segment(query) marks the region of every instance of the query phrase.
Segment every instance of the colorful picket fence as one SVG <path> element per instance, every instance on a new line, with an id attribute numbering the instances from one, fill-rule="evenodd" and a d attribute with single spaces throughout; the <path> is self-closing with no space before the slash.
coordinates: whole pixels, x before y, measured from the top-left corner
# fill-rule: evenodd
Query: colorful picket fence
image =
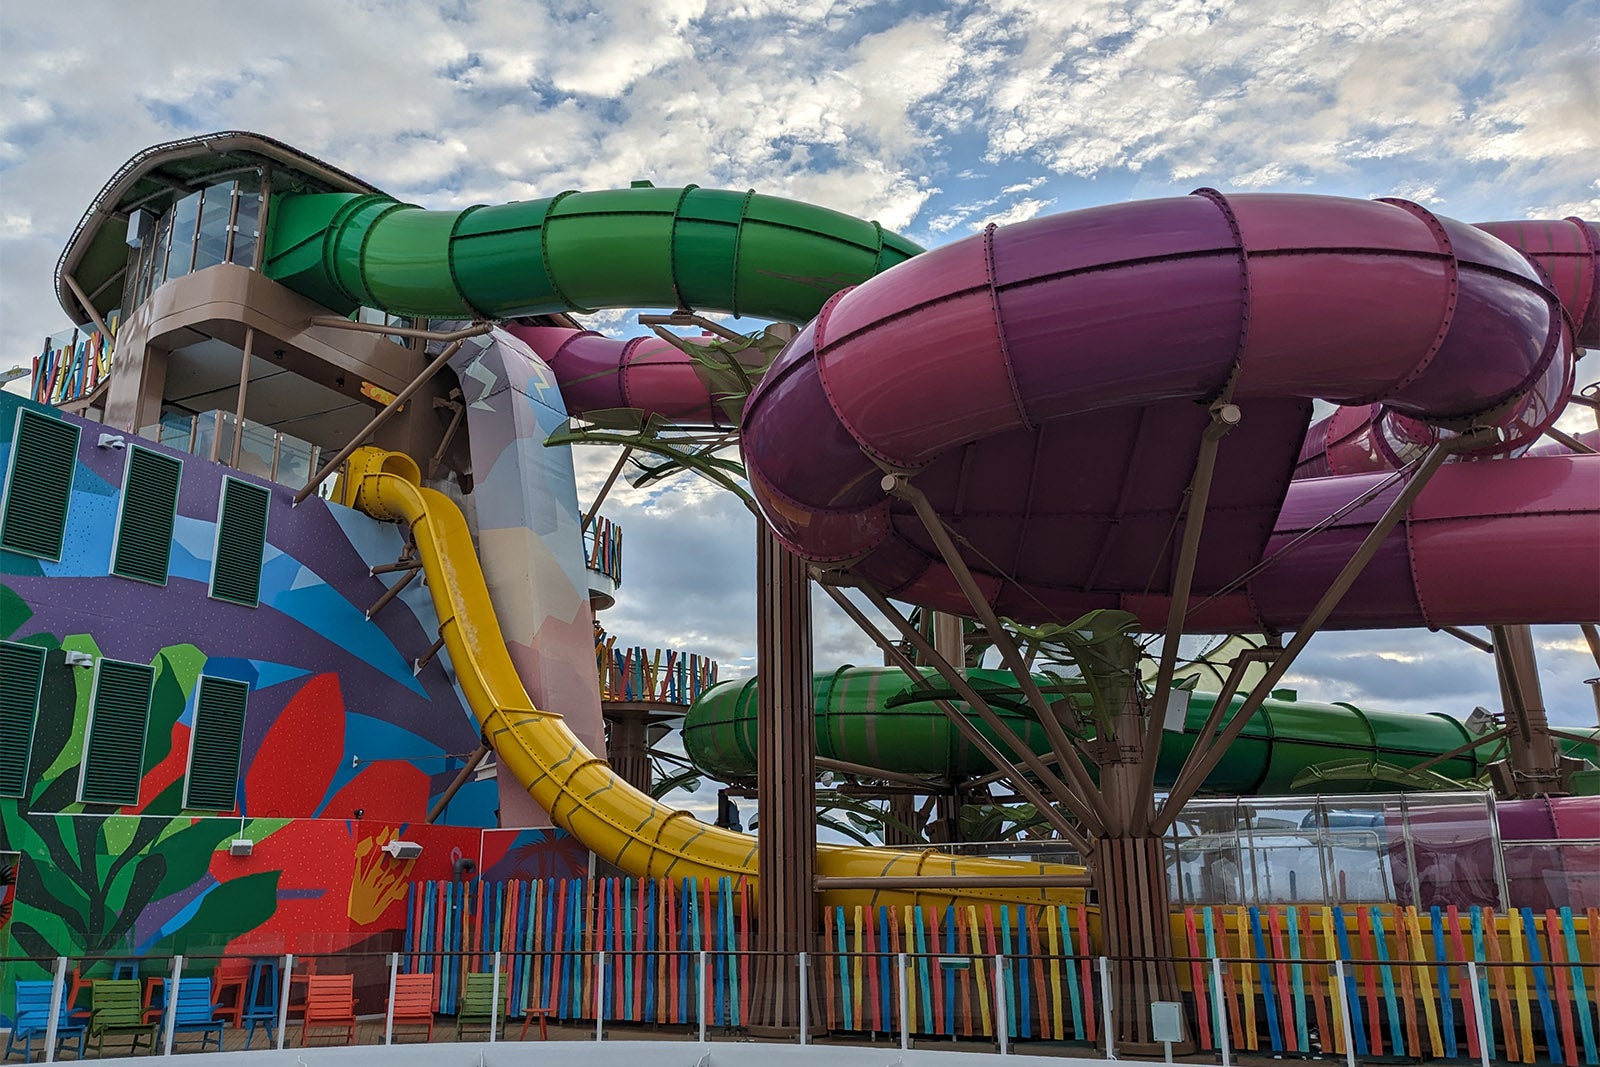
<path id="1" fill-rule="evenodd" d="M 687 1024 L 699 1022 L 699 953 L 708 952 L 707 1022 L 717 1026 L 741 1026 L 749 1011 L 752 896 L 747 880 L 652 880 L 607 878 L 414 883 L 410 888 L 403 965 L 408 972 L 436 974 L 441 1011 L 457 1003 L 465 973 L 491 971 L 496 951 L 501 952 L 510 1016 L 523 1015 L 530 1005 L 549 1007 L 557 1019 L 594 1019 L 597 1006 L 606 1020 Z"/>
<path id="2" fill-rule="evenodd" d="M 30 396 L 37 402 L 55 405 L 68 403 L 93 393 L 110 370 L 114 352 L 114 341 L 97 330 L 75 329 L 62 335 L 46 339 L 43 351 L 33 360 Z M 117 323 L 115 315 L 107 324 L 112 331 L 116 331 Z"/>
<path id="3" fill-rule="evenodd" d="M 1346 1031 L 1358 1057 L 1479 1058 L 1487 1041 L 1487 1057 L 1517 1063 L 1597 1064 L 1597 1038 L 1600 1034 L 1600 914 L 1564 908 L 1537 914 L 1527 908 L 1500 914 L 1482 906 L 1468 909 L 1353 905 L 1346 907 L 1210 907 L 1185 909 L 1182 918 L 1189 956 L 1230 959 L 1220 980 L 1209 964 L 1194 963 L 1187 978 L 1198 1017 L 1209 1024 L 1225 1018 L 1233 1048 L 1277 1054 L 1346 1053 Z M 1474 962 L 1483 1020 L 1476 1015 L 1468 961 Z M 1202 1047 L 1213 1048 L 1219 1043 L 1206 1024 L 1201 1035 Z"/>
<path id="4" fill-rule="evenodd" d="M 1191 1004 L 1200 1048 L 1218 1049 L 1224 1027 L 1231 1049 L 1280 1055 L 1346 1055 L 1346 1035 L 1357 1056 L 1440 1060 L 1488 1057 L 1510 1063 L 1600 1064 L 1600 912 L 1567 908 L 1499 914 L 1486 907 L 1292 906 L 1192 907 L 1173 914 L 1179 978 Z M 671 881 L 605 878 L 585 880 L 430 882 L 411 885 L 403 962 L 408 971 L 437 974 L 441 1010 L 451 1010 L 467 972 L 491 970 L 500 951 L 511 1016 L 545 1005 L 560 1019 L 690 1024 L 699 1022 L 701 952 L 707 953 L 707 1024 L 737 1028 L 748 1015 L 751 991 L 753 896 L 745 879 Z M 826 908 L 809 979 L 828 1030 L 894 1034 L 904 1022 L 911 1034 L 992 1039 L 1001 1024 L 1013 1038 L 1097 1045 L 1104 1006 L 1092 909 L 1066 905 Z M 1478 1017 L 1466 962 L 1476 964 Z M 900 995 L 900 955 L 906 958 L 906 993 Z"/>
<path id="5" fill-rule="evenodd" d="M 906 954 L 905 1022 L 911 1034 L 957 1037 L 994 1037 L 1001 1015 L 1011 1037 L 1095 1044 L 1101 1017 L 1097 964 L 1090 954 L 1090 910 L 1073 905 L 985 906 L 981 908 L 861 907 L 829 909 L 825 914 L 824 952 L 820 961 L 824 1011 L 829 1030 L 895 1033 L 900 1028 L 899 955 Z M 999 983 L 995 978 L 996 957 L 1004 957 Z"/>
<path id="6" fill-rule="evenodd" d="M 622 581 L 622 526 L 602 516 L 596 516 L 584 533 L 588 569 L 605 575 L 618 584 Z"/>
<path id="7" fill-rule="evenodd" d="M 687 706 L 717 683 L 718 667 L 716 661 L 700 655 L 673 650 L 616 647 L 616 640 L 596 624 L 596 662 L 602 700 L 659 703 Z"/>

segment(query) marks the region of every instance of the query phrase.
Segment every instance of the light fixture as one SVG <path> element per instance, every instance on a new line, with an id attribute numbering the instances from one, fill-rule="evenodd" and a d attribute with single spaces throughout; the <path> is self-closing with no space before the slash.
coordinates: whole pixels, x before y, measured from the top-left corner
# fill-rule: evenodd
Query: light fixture
<path id="1" fill-rule="evenodd" d="M 80 651 L 65 651 L 64 656 L 64 662 L 69 666 L 92 668 L 94 664 L 94 657 L 91 653 Z"/>
<path id="2" fill-rule="evenodd" d="M 251 855 L 253 851 L 253 840 L 246 838 L 239 838 L 231 841 L 229 848 L 229 855 L 236 857 L 246 857 Z"/>
<path id="3" fill-rule="evenodd" d="M 398 839 L 389 842 L 381 848 L 396 860 L 413 860 L 419 857 L 423 851 L 420 843 Z"/>
<path id="4" fill-rule="evenodd" d="M 97 447 L 104 449 L 120 450 L 125 448 L 125 440 L 123 436 L 103 432 L 98 435 Z"/>

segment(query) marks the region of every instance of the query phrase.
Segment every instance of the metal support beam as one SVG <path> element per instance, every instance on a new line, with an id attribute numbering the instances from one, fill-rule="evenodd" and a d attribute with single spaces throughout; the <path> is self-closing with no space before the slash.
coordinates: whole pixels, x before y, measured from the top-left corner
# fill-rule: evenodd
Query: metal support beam
<path id="1" fill-rule="evenodd" d="M 73 275 L 69 273 L 63 273 L 62 277 L 70 291 L 99 331 L 109 342 L 113 335 L 87 295 L 83 291 Z"/>
<path id="2" fill-rule="evenodd" d="M 466 406 L 459 389 L 453 389 L 449 399 L 434 398 L 435 408 L 445 407 L 452 411 L 451 419 L 427 467 L 427 477 L 431 479 L 435 477 L 444 457 L 461 425 L 465 416 Z"/>
<path id="3" fill-rule="evenodd" d="M 1471 432 L 1434 444 L 1420 460 L 1411 478 L 1388 506 L 1279 655 L 1205 755 L 1197 760 L 1192 751 L 1157 816 L 1152 832 L 1157 835 L 1164 834 L 1188 800 L 1212 770 L 1310 640 L 1315 636 L 1371 561 L 1386 538 L 1407 512 L 1442 464 L 1452 453 L 1483 446 L 1495 437 L 1493 430 Z"/>
<path id="4" fill-rule="evenodd" d="M 1216 459 L 1221 439 L 1240 422 L 1240 409 L 1229 401 L 1233 384 L 1231 378 L 1225 397 L 1210 407 L 1211 420 L 1202 434 L 1184 513 L 1184 529 L 1171 588 L 1168 616 L 1154 694 L 1148 706 L 1142 750 L 1143 756 L 1136 801 L 1145 807 L 1143 811 L 1153 815 L 1155 776 L 1167 701 L 1170 697 L 1177 661 L 1179 641 L 1187 614 L 1198 552 L 1212 485 Z"/>
<path id="5" fill-rule="evenodd" d="M 1579 439 L 1572 436 L 1554 426 L 1550 426 L 1545 431 L 1545 435 L 1568 448 L 1574 453 L 1583 454 L 1597 454 L 1595 449 Z"/>
<path id="6" fill-rule="evenodd" d="M 422 563 L 415 560 L 402 560 L 394 563 L 380 565 L 369 568 L 369 575 L 373 576 L 402 571 L 414 571 L 422 568 Z"/>
<path id="7" fill-rule="evenodd" d="M 328 476 L 335 471 L 408 401 L 411 397 L 453 358 L 462 345 L 462 339 L 453 341 L 415 378 L 360 431 L 351 440 L 333 459 L 329 460 L 294 497 L 293 503 L 297 505 L 313 493 Z M 486 324 L 470 335 L 486 332 L 490 327 Z"/>
<path id="8" fill-rule="evenodd" d="M 375 602 L 365 613 L 367 619 L 372 619 L 385 607 L 403 591 L 408 584 L 416 578 L 421 571 L 420 567 L 408 571 Z"/>
<path id="9" fill-rule="evenodd" d="M 935 702 L 965 740 L 977 747 L 1022 795 L 1026 796 L 1053 828 L 1082 852 L 1088 852 L 1088 839 L 1056 809 L 1055 802 L 1045 796 L 996 746 L 946 699 Z M 1066 806 L 1081 818 L 1084 810 L 1070 791 L 991 709 L 957 672 L 940 671 L 947 681 L 960 692 L 977 713 L 1058 798 L 1067 798 Z M 835 602 L 884 653 L 887 665 L 900 667 L 920 690 L 931 690 L 917 668 L 898 646 L 877 630 L 861 610 L 830 581 L 818 582 Z M 925 652 L 932 652 L 931 645 L 873 589 L 865 588 L 865 592 L 879 607 L 901 633 Z"/>
<path id="10" fill-rule="evenodd" d="M 730 342 L 744 342 L 746 337 L 705 317 L 690 312 L 678 312 L 670 314 L 639 314 L 636 319 L 640 324 L 652 327 L 654 332 L 661 336 L 662 331 L 653 328 L 667 326 L 694 326 Z M 669 334 L 669 341 L 673 339 Z"/>
<path id="11" fill-rule="evenodd" d="M 234 433 L 229 463 L 229 467 L 238 468 L 241 452 L 251 362 L 253 355 L 255 332 L 253 327 L 247 327 L 242 355 L 235 414 Z"/>
<path id="12" fill-rule="evenodd" d="M 418 674 L 426 667 L 444 646 L 445 642 L 444 635 L 440 635 L 424 653 L 425 654 L 413 661 L 413 673 Z"/>
<path id="13" fill-rule="evenodd" d="M 893 782 L 918 788 L 923 793 L 933 793 L 945 791 L 948 787 L 947 783 L 918 777 L 913 775 L 891 772 L 861 764 L 823 757 L 815 757 L 814 764 L 817 768 L 887 782 Z"/>
<path id="14" fill-rule="evenodd" d="M 1491 642 L 1458 627 L 1445 625 L 1434 628 L 1435 632 L 1444 633 L 1489 654 L 1494 654 L 1494 647 Z"/>
<path id="15" fill-rule="evenodd" d="M 1560 754 L 1550 737 L 1549 724 L 1539 680 L 1536 656 L 1530 627 L 1523 625 L 1491 626 L 1507 722 L 1509 728 L 1511 783 L 1516 796 L 1532 796 L 1561 791 Z"/>
<path id="16" fill-rule="evenodd" d="M 1593 624 L 1586 623 L 1579 625 L 1597 667 L 1600 667 L 1600 628 Z"/>
<path id="17" fill-rule="evenodd" d="M 470 779 L 490 750 L 490 746 L 483 742 L 474 752 L 427 813 L 425 821 L 430 824 L 436 822 L 456 794 Z"/>
<path id="18" fill-rule="evenodd" d="M 912 485 L 904 473 L 887 472 L 881 484 L 884 491 L 910 504 L 935 544 L 946 565 L 988 633 L 1045 731 L 1059 759 L 1059 764 L 1094 818 L 1084 820 L 1097 832 L 1110 825 L 1111 819 L 1100 791 L 1076 757 L 1072 744 L 1036 684 L 1014 641 L 981 591 L 948 531 L 921 490 Z"/>
<path id="19" fill-rule="evenodd" d="M 1475 748 L 1498 741 L 1506 736 L 1510 731 L 1510 727 L 1501 727 L 1487 734 L 1405 769 L 1412 772 L 1424 771 L 1447 761 L 1458 757 Z"/>
<path id="20" fill-rule="evenodd" d="M 1231 662 L 1230 670 L 1222 688 L 1216 696 L 1207 718 L 1190 749 L 1190 753 L 1186 760 L 1205 759 L 1216 740 L 1215 732 L 1221 724 L 1248 667 L 1256 662 L 1269 662 L 1281 651 L 1273 648 L 1250 648 L 1238 653 Z"/>
<path id="21" fill-rule="evenodd" d="M 587 530 L 593 522 L 609 492 L 620 475 L 631 455 L 632 447 L 624 447 L 593 502 L 583 517 L 580 526 L 580 531 Z"/>

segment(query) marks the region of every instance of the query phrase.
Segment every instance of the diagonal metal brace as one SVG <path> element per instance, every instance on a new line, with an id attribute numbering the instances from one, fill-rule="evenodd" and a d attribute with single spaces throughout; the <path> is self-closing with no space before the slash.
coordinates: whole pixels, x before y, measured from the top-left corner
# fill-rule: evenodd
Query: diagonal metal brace
<path id="1" fill-rule="evenodd" d="M 1090 850 L 1088 838 L 1057 811 L 1054 803 L 1017 768 L 996 746 L 947 700 L 937 699 L 935 703 L 951 721 L 963 738 L 978 748 L 1035 807 L 1061 835 L 1087 856 Z M 960 692 L 964 685 L 968 691 L 962 695 L 978 715 L 1051 789 L 1074 814 L 1083 819 L 1083 807 L 1042 762 L 962 679 L 963 686 L 954 686 Z M 861 610 L 842 593 L 838 574 L 818 574 L 818 583 L 838 605 L 882 650 L 893 665 L 901 669 L 919 689 L 930 689 L 919 670 L 901 650 L 872 624 Z M 896 611 L 871 588 L 859 585 L 881 612 L 887 606 L 886 614 L 907 639 L 913 634 L 925 642 L 913 626 L 900 626 L 900 614 Z M 935 668 L 949 665 L 938 656 Z"/>
<path id="2" fill-rule="evenodd" d="M 1101 830 L 1112 823 L 1103 796 L 1075 755 L 1075 749 L 1040 691 L 1009 632 L 1005 630 L 992 606 L 983 595 L 948 531 L 921 490 L 911 484 L 904 472 L 888 471 L 882 480 L 882 488 L 888 493 L 911 504 L 978 618 L 983 624 L 1049 738 L 1068 779 L 1091 810 L 1094 819 L 1085 821 Z"/>
<path id="3" fill-rule="evenodd" d="M 1164 834 L 1174 821 L 1184 805 L 1203 782 L 1301 652 L 1335 610 L 1378 551 L 1381 544 L 1402 519 L 1445 460 L 1454 452 L 1471 450 L 1493 442 L 1499 437 L 1493 429 L 1483 429 L 1435 443 L 1419 462 L 1414 474 L 1380 517 L 1283 650 L 1249 694 L 1237 713 L 1201 758 L 1191 753 L 1161 808 L 1152 831 L 1156 835 Z"/>

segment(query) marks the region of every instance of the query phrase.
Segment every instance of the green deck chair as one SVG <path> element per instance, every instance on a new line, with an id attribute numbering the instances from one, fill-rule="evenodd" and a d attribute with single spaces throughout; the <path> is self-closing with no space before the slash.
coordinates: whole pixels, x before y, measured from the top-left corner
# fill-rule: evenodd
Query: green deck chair
<path id="1" fill-rule="evenodd" d="M 97 1057 L 103 1055 L 103 1044 L 106 1037 L 131 1039 L 128 1054 L 135 1054 L 141 1049 L 141 1040 L 148 1041 L 150 1050 L 154 1050 L 159 1021 L 145 1021 L 141 982 L 136 979 L 117 980 L 101 979 L 91 983 L 91 1014 L 88 1031 L 89 1042 Z"/>
<path id="2" fill-rule="evenodd" d="M 491 1030 L 495 1006 L 494 973 L 469 972 L 465 975 L 457 1006 L 456 1025 L 457 1040 L 462 1040 L 465 1030 L 483 1030 L 486 1034 Z M 505 1010 L 499 1010 L 496 1038 L 503 1036 L 506 1019 Z M 500 989 L 504 994 L 506 978 L 502 976 Z"/>

